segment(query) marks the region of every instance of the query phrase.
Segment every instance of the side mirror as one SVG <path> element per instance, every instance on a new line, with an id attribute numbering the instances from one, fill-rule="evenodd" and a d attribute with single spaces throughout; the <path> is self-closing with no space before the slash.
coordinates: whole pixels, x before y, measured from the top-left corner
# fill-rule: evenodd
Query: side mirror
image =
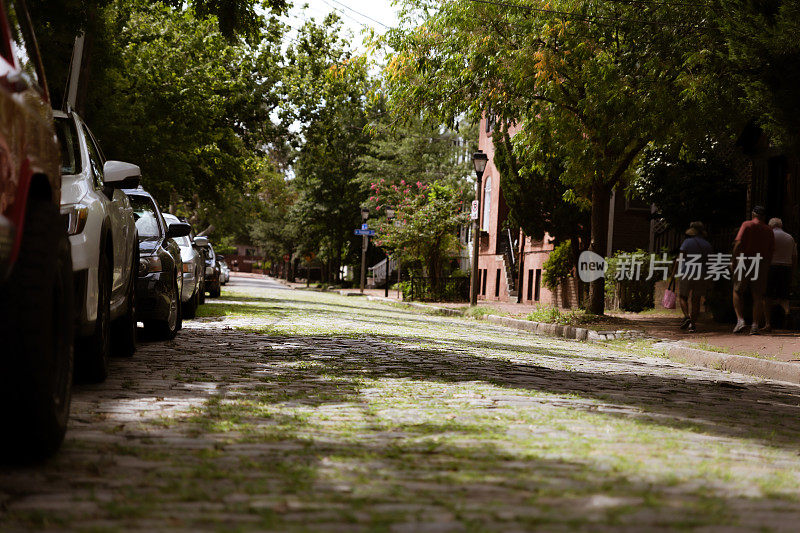
<path id="1" fill-rule="evenodd" d="M 119 161 L 107 161 L 104 165 L 103 171 L 104 173 L 104 185 L 118 189 L 133 189 L 139 186 L 141 179 L 141 171 L 139 166 L 132 164 Z"/>
<path id="2" fill-rule="evenodd" d="M 190 224 L 182 222 L 175 222 L 168 225 L 167 238 L 174 238 L 188 236 L 191 232 L 191 228 Z"/>
<path id="3" fill-rule="evenodd" d="M 205 248 L 209 246 L 209 241 L 207 237 L 203 236 L 199 236 L 194 238 L 194 244 L 199 247 Z"/>

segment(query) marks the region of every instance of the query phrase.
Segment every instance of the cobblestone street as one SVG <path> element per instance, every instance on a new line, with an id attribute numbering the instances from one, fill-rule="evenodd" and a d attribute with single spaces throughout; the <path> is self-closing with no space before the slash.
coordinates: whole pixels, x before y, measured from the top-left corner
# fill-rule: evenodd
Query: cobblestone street
<path id="1" fill-rule="evenodd" d="M 740 531 L 797 531 L 800 515 L 800 386 L 691 367 L 627 349 L 551 339 L 470 320 L 417 314 L 402 308 L 332 294 L 262 288 L 254 284 L 229 287 L 219 300 L 210 300 L 171 343 L 143 343 L 132 360 L 114 360 L 109 381 L 99 386 L 78 385 L 74 393 L 70 426 L 62 451 L 42 466 L 0 469 L 0 530 L 53 529 L 86 530 L 141 530 L 524 531 L 632 531 L 665 530 Z"/>

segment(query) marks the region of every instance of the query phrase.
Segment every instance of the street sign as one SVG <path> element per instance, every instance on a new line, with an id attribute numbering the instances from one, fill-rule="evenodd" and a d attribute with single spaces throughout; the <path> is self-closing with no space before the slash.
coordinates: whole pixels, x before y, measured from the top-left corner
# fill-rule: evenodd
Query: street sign
<path id="1" fill-rule="evenodd" d="M 367 223 L 363 223 L 361 226 L 362 231 L 363 230 L 365 230 L 369 229 L 369 228 Z"/>
<path id="2" fill-rule="evenodd" d="M 477 220 L 479 217 L 479 201 L 477 200 L 473 200 L 471 206 L 471 212 L 470 219 L 473 220 Z"/>
<path id="3" fill-rule="evenodd" d="M 356 229 L 355 231 L 354 229 L 354 234 L 358 236 L 374 236 L 376 232 L 374 231 L 376 230 L 364 229 Z"/>

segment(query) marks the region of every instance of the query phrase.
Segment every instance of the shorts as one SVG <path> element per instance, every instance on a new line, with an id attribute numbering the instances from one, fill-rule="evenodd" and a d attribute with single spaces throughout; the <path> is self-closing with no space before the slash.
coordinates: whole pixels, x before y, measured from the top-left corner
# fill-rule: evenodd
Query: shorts
<path id="1" fill-rule="evenodd" d="M 768 298 L 779 300 L 788 300 L 790 287 L 792 282 L 792 270 L 790 265 L 773 265 L 770 266 L 766 292 Z"/>
<path id="2" fill-rule="evenodd" d="M 754 278 L 754 273 L 750 273 L 740 279 L 733 278 L 733 291 L 739 294 L 744 294 L 749 289 L 754 298 L 760 298 L 765 295 L 768 278 L 768 273 L 763 270 L 765 269 L 759 269 L 758 276 Z"/>
<path id="3" fill-rule="evenodd" d="M 689 298 L 690 292 L 698 296 L 706 296 L 707 293 L 710 286 L 710 280 L 702 279 L 688 279 L 680 278 L 678 281 L 678 288 L 679 296 L 684 299 Z"/>

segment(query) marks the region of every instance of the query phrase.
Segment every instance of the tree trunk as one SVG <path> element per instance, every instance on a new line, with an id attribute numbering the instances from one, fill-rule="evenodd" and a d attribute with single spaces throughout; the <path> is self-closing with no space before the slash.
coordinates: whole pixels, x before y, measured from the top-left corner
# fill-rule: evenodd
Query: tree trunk
<path id="1" fill-rule="evenodd" d="M 580 253 L 580 241 L 577 233 L 571 236 L 571 246 L 572 262 L 574 266 L 575 285 L 577 306 L 583 308 L 583 291 L 584 289 L 583 284 L 578 275 L 578 269 L 577 269 Z"/>
<path id="2" fill-rule="evenodd" d="M 516 303 L 523 303 L 524 273 L 524 255 L 525 241 L 526 237 L 524 232 L 520 229 L 519 234 L 519 249 L 517 261 L 518 261 L 517 284 L 516 283 L 517 293 Z"/>
<path id="3" fill-rule="evenodd" d="M 594 182 L 592 189 L 591 223 L 590 250 L 605 258 L 606 250 L 608 223 L 608 213 L 611 187 L 605 184 Z M 600 315 L 604 314 L 605 284 L 605 279 L 602 277 L 591 282 L 589 289 L 589 300 L 588 311 L 593 314 Z"/>

